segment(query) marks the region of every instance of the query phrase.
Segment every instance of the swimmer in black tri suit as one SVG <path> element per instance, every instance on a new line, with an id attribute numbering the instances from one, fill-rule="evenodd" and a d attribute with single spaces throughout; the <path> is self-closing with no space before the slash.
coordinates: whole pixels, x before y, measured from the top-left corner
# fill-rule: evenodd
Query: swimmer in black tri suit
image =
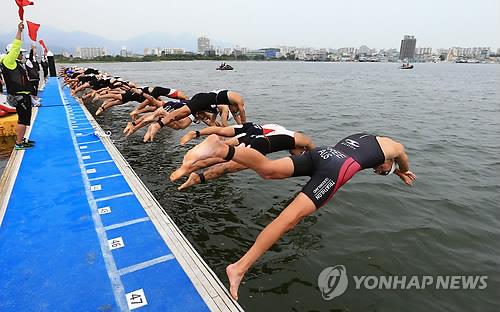
<path id="1" fill-rule="evenodd" d="M 189 104 L 182 108 L 166 115 L 157 123 L 154 123 L 150 125 L 145 137 L 143 141 L 149 141 L 153 139 L 156 133 L 160 130 L 162 126 L 181 118 L 183 118 L 191 114 L 195 114 L 200 111 L 207 111 L 214 108 L 218 105 L 227 105 L 237 123 L 241 124 L 246 122 L 246 118 L 244 102 L 242 96 L 236 92 L 225 90 L 217 90 L 207 93 L 199 93 L 195 95 L 190 99 Z"/>
<path id="2" fill-rule="evenodd" d="M 156 108 L 152 114 L 148 114 L 138 119 L 128 123 L 124 131 L 127 137 L 142 127 L 143 127 L 152 123 L 158 123 L 161 127 L 166 126 L 175 129 L 183 129 L 189 125 L 192 120 L 192 122 L 196 123 L 200 121 L 204 122 L 207 126 L 219 126 L 228 124 L 228 119 L 232 118 L 232 115 L 226 105 L 217 105 L 213 108 L 211 108 L 191 114 L 186 117 L 173 121 L 167 124 L 163 124 L 161 121 L 163 117 L 171 113 L 179 110 L 188 105 L 191 102 L 187 100 L 182 101 L 183 105 L 171 106 L 167 110 L 165 106 L 167 104 L 161 100 L 157 100 L 145 93 L 144 96 L 148 101 L 150 106 Z M 154 140 L 154 135 L 150 135 L 151 128 L 148 128 L 143 140 L 145 142 L 150 142 Z M 131 113 L 132 118 L 137 114 L 148 109 L 146 106 Z M 191 120 L 190 122 L 185 121 L 188 117 Z M 179 126 L 181 120 L 184 126 Z M 216 119 L 220 115 L 220 122 Z"/>
<path id="3" fill-rule="evenodd" d="M 114 100 L 105 102 L 102 104 L 96 112 L 96 115 L 100 115 L 106 110 L 112 107 L 112 106 L 124 104 L 133 101 L 141 103 L 141 105 L 148 100 L 145 97 L 146 94 L 150 95 L 154 98 L 158 99 L 163 96 L 174 99 L 186 100 L 187 96 L 181 91 L 176 89 L 172 89 L 160 87 L 144 87 L 140 88 L 133 88 L 129 90 L 122 94 L 119 94 Z"/>
<path id="4" fill-rule="evenodd" d="M 293 155 L 315 148 L 315 146 L 310 138 L 302 133 L 291 131 L 280 125 L 272 124 L 259 125 L 252 123 L 244 123 L 243 125 L 239 125 L 228 127 L 210 127 L 197 131 L 191 131 L 181 139 L 181 145 L 185 144 L 188 140 L 192 138 L 214 134 L 225 137 L 233 137 L 230 139 L 222 141 L 226 144 L 243 148 L 247 147 L 255 149 L 264 155 L 279 151 L 288 151 Z M 182 190 L 195 184 L 204 183 L 209 180 L 215 179 L 226 173 L 232 173 L 247 169 L 247 167 L 234 161 L 226 161 L 221 158 L 209 158 L 195 163 L 192 167 L 182 173 L 185 174 L 191 173 L 186 182 L 177 189 Z M 197 173 L 193 171 L 210 166 L 205 172 Z M 173 174 L 170 179 L 174 181 L 180 178 L 180 176 Z"/>
<path id="5" fill-rule="evenodd" d="M 180 175 L 198 162 L 208 158 L 217 157 L 232 160 L 253 170 L 265 179 L 283 179 L 296 176 L 312 176 L 309 181 L 295 198 L 258 236 L 255 242 L 245 255 L 236 262 L 227 266 L 226 271 L 230 284 L 230 292 L 233 298 L 238 299 L 238 288 L 246 272 L 276 241 L 305 217 L 309 215 L 328 202 L 333 196 L 336 191 L 359 171 L 368 168 L 372 168 L 376 174 L 387 176 L 392 173 L 396 174 L 405 184 L 412 185 L 416 177 L 409 169 L 409 161 L 403 145 L 389 138 L 360 133 L 352 135 L 340 141 L 334 146 L 321 146 L 300 155 L 271 160 L 267 158 L 256 150 L 247 148 L 236 148 L 222 143 L 216 135 L 211 135 L 203 142 L 192 149 L 185 155 L 182 166 L 172 174 Z"/>

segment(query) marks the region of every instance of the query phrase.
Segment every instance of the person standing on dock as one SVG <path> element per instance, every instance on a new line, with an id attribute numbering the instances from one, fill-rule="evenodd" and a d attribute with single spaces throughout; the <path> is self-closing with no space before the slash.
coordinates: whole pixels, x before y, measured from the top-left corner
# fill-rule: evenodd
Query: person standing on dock
<path id="1" fill-rule="evenodd" d="M 37 60 L 36 55 L 36 46 L 32 44 L 30 51 L 29 56 L 25 63 L 26 67 L 25 66 L 31 87 L 31 93 L 33 101 L 32 101 L 35 106 L 40 106 L 40 100 L 38 96 L 38 92 L 40 80 L 40 66 Z"/>
<path id="2" fill-rule="evenodd" d="M 30 126 L 31 118 L 32 105 L 30 93 L 32 87 L 30 85 L 26 70 L 22 61 L 23 57 L 22 52 L 26 52 L 21 48 L 22 42 L 21 40 L 24 27 L 22 20 L 18 25 L 16 37 L 12 43 L 6 47 L 7 55 L 0 60 L 0 66 L 2 69 L 8 95 L 7 98 L 8 103 L 16 108 L 18 116 L 18 123 L 16 127 L 16 137 L 15 150 L 21 150 L 34 147 L 34 142 L 24 138 L 26 132 L 26 128 Z"/>

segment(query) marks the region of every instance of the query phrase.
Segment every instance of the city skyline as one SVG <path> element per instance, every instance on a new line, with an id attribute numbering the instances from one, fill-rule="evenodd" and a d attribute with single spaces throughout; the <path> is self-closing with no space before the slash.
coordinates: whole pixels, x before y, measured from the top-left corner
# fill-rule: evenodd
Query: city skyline
<path id="1" fill-rule="evenodd" d="M 214 40 L 222 40 L 251 48 L 279 46 L 284 45 L 291 46 L 324 48 L 369 46 L 376 48 L 398 48 L 402 34 L 411 34 L 419 38 L 418 46 L 434 48 L 488 46 L 494 50 L 500 46 L 500 2 L 495 0 L 479 0 L 474 2 L 459 0 L 444 0 L 436 2 L 426 0 L 415 3 L 410 7 L 403 7 L 399 1 L 391 0 L 378 2 L 334 3 L 317 0 L 309 3 L 305 9 L 301 3 L 279 1 L 270 3 L 259 0 L 238 5 L 228 0 L 222 0 L 216 4 L 190 0 L 178 3 L 173 7 L 161 1 L 153 0 L 137 15 L 137 2 L 102 1 L 90 0 L 85 2 L 53 1 L 41 0 L 26 9 L 26 19 L 40 23 L 42 35 L 44 26 L 55 25 L 68 31 L 82 31 L 114 40 L 122 40 L 150 32 L 182 33 L 208 37 Z M 18 16 L 15 1 L 10 4 L 3 4 L 0 25 L 1 32 L 15 31 Z M 172 14 L 173 11 L 184 14 Z"/>

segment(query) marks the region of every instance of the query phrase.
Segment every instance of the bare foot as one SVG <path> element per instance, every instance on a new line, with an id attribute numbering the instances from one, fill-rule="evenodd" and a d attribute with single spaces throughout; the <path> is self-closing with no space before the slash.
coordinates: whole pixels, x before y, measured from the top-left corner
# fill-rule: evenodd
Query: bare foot
<path id="1" fill-rule="evenodd" d="M 190 172 L 190 166 L 186 165 L 183 164 L 183 165 L 170 174 L 170 178 L 171 182 L 174 182 L 183 176 Z"/>
<path id="2" fill-rule="evenodd" d="M 143 138 L 143 142 L 146 143 L 150 141 L 151 137 L 150 131 L 150 127 L 149 126 Z"/>
<path id="3" fill-rule="evenodd" d="M 124 134 L 126 134 L 130 131 L 133 126 L 134 125 L 130 122 L 128 122 L 127 125 L 123 131 Z"/>
<path id="4" fill-rule="evenodd" d="M 105 110 L 104 106 L 102 104 L 98 109 L 95 114 L 97 115 L 95 116 L 98 116 L 102 114 Z"/>
<path id="5" fill-rule="evenodd" d="M 198 161 L 213 157 L 217 157 L 221 158 L 226 156 L 228 148 L 228 146 L 220 141 L 217 135 L 211 135 L 201 143 L 197 145 L 186 153 L 183 160 L 181 167 L 176 170 L 171 174 L 170 179 L 172 182 L 176 180 L 190 172 L 190 168 Z"/>
<path id="6" fill-rule="evenodd" d="M 238 289 L 241 282 L 246 272 L 242 272 L 238 269 L 236 264 L 231 264 L 226 267 L 226 274 L 227 274 L 230 285 L 230 293 L 232 297 L 236 300 L 238 300 Z"/>
<path id="7" fill-rule="evenodd" d="M 190 131 L 182 137 L 179 144 L 184 145 L 188 142 L 196 137 L 196 132 L 194 131 Z"/>
<path id="8" fill-rule="evenodd" d="M 178 190 L 182 190 L 187 188 L 193 185 L 198 184 L 201 182 L 200 178 L 197 173 L 193 172 L 192 172 L 188 178 L 186 182 L 184 182 L 179 188 L 178 186 Z"/>
<path id="9" fill-rule="evenodd" d="M 156 134 L 161 128 L 161 127 L 158 123 L 154 123 L 149 126 L 147 131 L 144 137 L 143 142 L 152 142 Z"/>
<path id="10" fill-rule="evenodd" d="M 130 127 L 125 135 L 127 137 L 136 132 L 134 131 L 137 131 L 138 127 L 137 123 L 136 126 L 132 126 Z"/>

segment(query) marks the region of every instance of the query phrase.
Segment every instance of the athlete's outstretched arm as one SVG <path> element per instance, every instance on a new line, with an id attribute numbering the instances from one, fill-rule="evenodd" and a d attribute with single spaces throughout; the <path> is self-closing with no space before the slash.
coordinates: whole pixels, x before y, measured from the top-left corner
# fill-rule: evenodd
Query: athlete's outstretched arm
<path id="1" fill-rule="evenodd" d="M 228 123 L 229 113 L 230 111 L 227 105 L 218 105 L 218 109 L 220 110 L 220 117 L 221 123 L 223 127 L 228 127 Z"/>
<path id="2" fill-rule="evenodd" d="M 396 162 L 398 166 L 398 168 L 394 173 L 403 180 L 404 183 L 408 185 L 412 185 L 414 180 L 416 179 L 416 175 L 409 170 L 409 159 L 404 147 L 403 144 L 386 137 L 377 137 L 377 140 L 383 151 L 386 160 L 392 160 Z"/>
<path id="3" fill-rule="evenodd" d="M 252 265 L 271 247 L 287 232 L 292 229 L 305 217 L 316 211 L 316 207 L 312 201 L 304 193 L 300 192 L 294 200 L 283 210 L 279 216 L 268 225 L 264 229 L 258 236 L 255 242 L 245 255 L 236 262 L 227 266 L 226 271 L 230 285 L 230 293 L 234 299 L 238 300 L 238 288 L 245 274 Z"/>
<path id="4" fill-rule="evenodd" d="M 235 131 L 233 127 L 223 127 L 211 126 L 203 129 L 199 131 L 190 131 L 186 134 L 180 139 L 180 144 L 183 145 L 190 141 L 191 140 L 197 137 L 197 135 L 202 136 L 207 136 L 212 134 L 216 134 L 220 136 L 228 137 L 232 137 L 235 136 Z"/>
<path id="5" fill-rule="evenodd" d="M 241 102 L 238 102 L 238 109 L 240 113 L 241 123 L 246 123 L 246 114 L 244 104 L 242 99 Z"/>

